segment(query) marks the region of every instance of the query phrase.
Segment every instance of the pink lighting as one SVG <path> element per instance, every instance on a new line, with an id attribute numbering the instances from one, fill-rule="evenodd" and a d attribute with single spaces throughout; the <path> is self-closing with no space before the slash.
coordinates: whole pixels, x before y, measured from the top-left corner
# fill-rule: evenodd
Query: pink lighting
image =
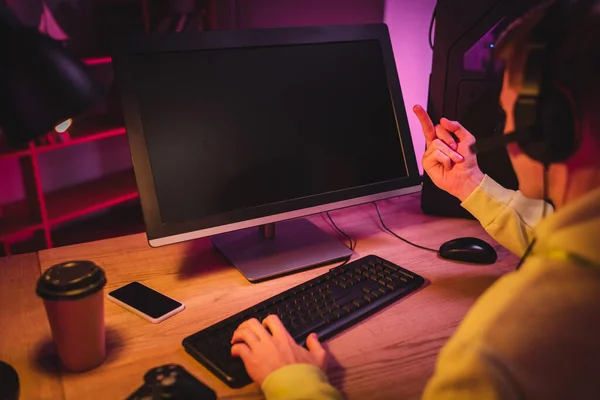
<path id="1" fill-rule="evenodd" d="M 429 77 L 431 72 L 432 52 L 428 43 L 429 27 L 436 0 L 386 0 L 384 22 L 388 25 L 396 62 L 414 147 L 420 172 L 422 173 L 421 158 L 425 148 L 425 142 L 418 119 L 414 116 L 412 109 L 415 104 L 420 104 L 426 108 L 427 104 L 429 85 Z"/>
<path id="2" fill-rule="evenodd" d="M 92 66 L 95 65 L 107 64 L 112 62 L 112 58 L 108 56 L 107 57 L 103 57 L 91 58 L 83 60 L 84 64 Z"/>

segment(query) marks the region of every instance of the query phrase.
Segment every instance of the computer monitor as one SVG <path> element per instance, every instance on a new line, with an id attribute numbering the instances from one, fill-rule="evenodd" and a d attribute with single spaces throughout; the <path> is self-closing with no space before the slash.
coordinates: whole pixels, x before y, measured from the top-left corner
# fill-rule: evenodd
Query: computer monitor
<path id="1" fill-rule="evenodd" d="M 113 60 L 117 84 L 121 92 L 124 115 L 149 244 L 158 246 L 212 235 L 212 243 L 252 282 L 349 257 L 353 253 L 341 242 L 300 217 L 419 191 L 420 179 L 387 27 L 383 24 L 354 26 L 276 28 L 232 31 L 218 31 L 139 37 L 120 42 L 114 51 Z"/>

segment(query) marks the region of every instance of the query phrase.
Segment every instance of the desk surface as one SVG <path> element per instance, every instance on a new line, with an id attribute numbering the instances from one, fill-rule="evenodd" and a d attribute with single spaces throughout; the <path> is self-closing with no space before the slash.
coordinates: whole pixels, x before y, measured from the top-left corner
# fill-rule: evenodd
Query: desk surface
<path id="1" fill-rule="evenodd" d="M 262 398 L 260 390 L 254 383 L 238 390 L 230 389 L 184 351 L 180 343 L 183 338 L 249 306 L 327 271 L 331 266 L 318 268 L 256 284 L 250 283 L 213 249 L 208 238 L 154 249 L 148 247 L 144 234 L 40 251 L 38 256 L 42 271 L 59 262 L 77 259 L 91 259 L 105 269 L 108 279 L 107 292 L 136 279 L 186 304 L 186 310 L 159 324 L 152 324 L 106 300 L 106 314 L 108 357 L 101 367 L 83 374 L 54 373 L 51 367 L 40 367 L 39 356 L 30 352 L 49 340 L 48 324 L 43 316 L 42 303 L 34 298 L 33 256 L 14 257 L 0 261 L 2 304 L 0 318 L 0 356 L 15 364 L 20 375 L 48 384 L 48 397 L 72 399 L 95 398 L 101 393 L 103 398 L 124 398 L 141 384 L 143 374 L 152 367 L 172 362 L 180 364 L 216 391 L 221 398 Z M 437 218 L 421 214 L 418 194 L 378 202 L 385 221 L 397 234 L 422 245 L 437 248 L 444 241 L 461 236 L 478 236 L 494 244 L 499 254 L 498 262 L 491 266 L 464 265 L 439 259 L 436 255 L 407 245 L 382 230 L 374 206 L 368 204 L 330 213 L 339 227 L 358 241 L 353 260 L 369 254 L 377 254 L 421 275 L 430 281 L 429 285 L 415 294 L 392 305 L 326 342 L 332 358 L 327 372 L 332 382 L 351 399 L 378 398 L 418 398 L 432 373 L 437 354 L 478 296 L 501 275 L 515 266 L 518 259 L 493 242 L 476 221 Z M 310 220 L 333 235 L 337 235 L 324 215 L 315 215 Z M 6 345 L 8 339 L 24 344 L 20 351 Z M 17 299 L 5 304 L 7 287 Z M 27 389 L 24 398 L 39 398 L 34 391 Z M 26 330 L 33 325 L 32 333 Z"/>
<path id="2" fill-rule="evenodd" d="M 18 373 L 21 385 L 21 399 L 59 399 L 64 398 L 58 367 L 51 340 L 50 329 L 42 303 L 35 294 L 35 285 L 40 274 L 37 254 L 24 254 L 0 259 L 0 359 L 12 365 Z"/>

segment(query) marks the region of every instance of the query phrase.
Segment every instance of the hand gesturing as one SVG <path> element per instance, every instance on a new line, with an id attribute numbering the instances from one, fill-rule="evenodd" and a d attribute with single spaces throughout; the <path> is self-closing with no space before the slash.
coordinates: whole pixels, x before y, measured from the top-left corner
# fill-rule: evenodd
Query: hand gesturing
<path id="1" fill-rule="evenodd" d="M 470 146 L 476 142 L 474 136 L 458 122 L 442 118 L 439 125 L 434 126 L 427 112 L 417 104 L 413 109 L 420 122 L 426 141 L 426 150 L 422 159 L 422 165 L 424 170 L 429 176 L 435 185 L 463 201 L 467 198 L 470 193 L 479 185 L 484 176 L 478 166 L 476 156 L 469 151 Z"/>

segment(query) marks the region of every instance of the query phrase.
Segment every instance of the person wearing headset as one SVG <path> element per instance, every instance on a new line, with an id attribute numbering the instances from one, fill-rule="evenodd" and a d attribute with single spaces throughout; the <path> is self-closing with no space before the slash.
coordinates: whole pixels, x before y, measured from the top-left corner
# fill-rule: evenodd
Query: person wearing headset
<path id="1" fill-rule="evenodd" d="M 439 355 L 434 375 L 428 383 L 423 395 L 424 399 L 571 399 L 600 399 L 600 383 L 597 364 L 600 357 L 600 245 L 600 51 L 600 0 L 558 1 L 544 3 L 510 26 L 495 48 L 506 66 L 500 104 L 506 115 L 505 134 L 496 144 L 506 145 L 519 182 L 519 191 L 506 190 L 480 171 L 472 150 L 477 151 L 475 139 L 459 122 L 442 119 L 436 127 L 420 105 L 414 109 L 421 122 L 427 143 L 422 165 L 437 186 L 456 196 L 496 240 L 523 258 L 519 268 L 499 279 L 477 301 Z M 308 350 L 296 345 L 276 316 L 268 316 L 261 325 L 257 320 L 245 321 L 235 332 L 232 341 L 232 355 L 241 357 L 250 376 L 260 385 L 267 399 L 337 399 L 343 396 L 328 383 L 325 373 L 326 352 L 314 334 L 307 339 Z"/>

